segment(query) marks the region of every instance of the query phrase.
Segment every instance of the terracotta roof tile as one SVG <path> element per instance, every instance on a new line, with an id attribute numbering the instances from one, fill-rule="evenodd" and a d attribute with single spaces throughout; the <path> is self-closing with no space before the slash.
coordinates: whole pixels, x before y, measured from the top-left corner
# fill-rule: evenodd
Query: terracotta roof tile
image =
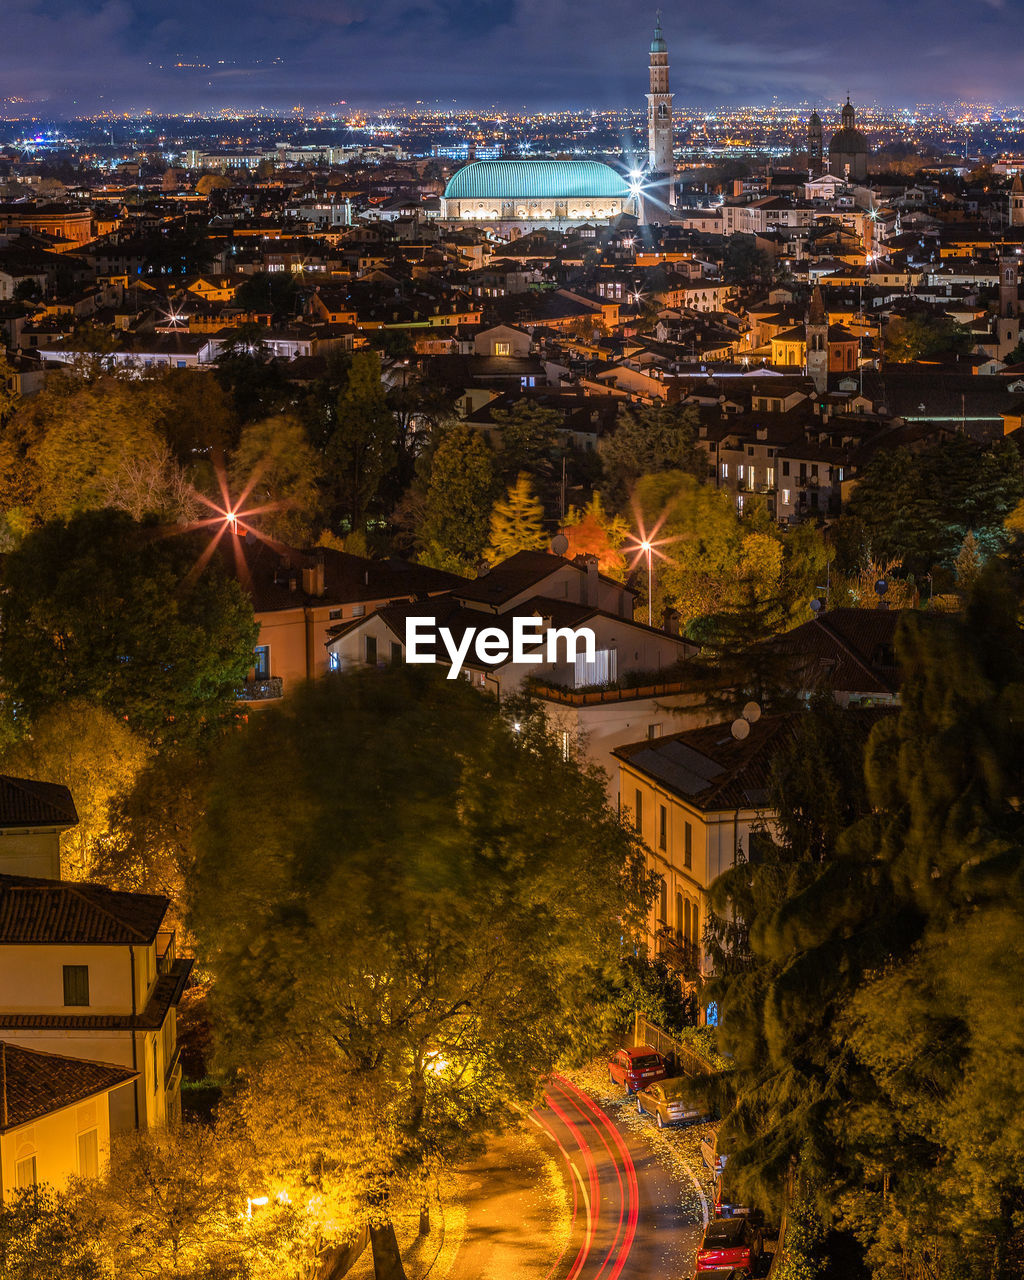
<path id="1" fill-rule="evenodd" d="M 77 824 L 79 820 L 69 788 L 62 785 L 16 778 L 8 775 L 0 775 L 0 828 L 43 826 L 71 827 Z"/>
<path id="2" fill-rule="evenodd" d="M 97 884 L 57 881 L 0 874 L 0 944 L 68 944 L 89 945 L 150 943 L 154 940 L 170 905 L 170 900 L 164 896 L 116 891 Z"/>
<path id="3" fill-rule="evenodd" d="M 34 1121 L 44 1116 L 135 1079 L 138 1072 L 112 1065 L 26 1049 L 21 1046 L 0 1041 L 0 1132 Z"/>

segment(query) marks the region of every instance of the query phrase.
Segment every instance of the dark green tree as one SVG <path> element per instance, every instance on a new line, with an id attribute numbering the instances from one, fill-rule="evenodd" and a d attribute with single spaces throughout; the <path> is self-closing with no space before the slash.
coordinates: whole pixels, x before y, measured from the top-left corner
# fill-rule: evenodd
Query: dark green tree
<path id="1" fill-rule="evenodd" d="M 457 424 L 444 433 L 432 457 L 422 522 L 417 532 L 420 562 L 470 576 L 475 574 L 489 539 L 491 511 L 497 490 L 492 451 L 481 433 L 470 426 Z"/>
<path id="2" fill-rule="evenodd" d="M 495 702 L 432 671 L 398 665 L 328 678 L 301 688 L 289 703 L 253 718 L 243 733 L 228 738 L 214 768 L 195 881 L 192 922 L 214 975 L 214 1009 L 222 1066 L 278 1071 L 274 1111 L 300 1115 L 298 1099 L 321 1099 L 303 1137 L 342 1153 L 360 1188 L 360 1215 L 370 1229 L 378 1279 L 404 1276 L 390 1216 L 400 1198 L 421 1196 L 426 1174 L 459 1158 L 473 1136 L 506 1124 L 514 1106 L 536 1101 L 544 1078 L 560 1059 L 595 1051 L 609 1012 L 603 996 L 624 944 L 631 951 L 650 899 L 641 846 L 606 804 L 602 776 L 572 764 L 534 716 L 513 726 Z"/>
<path id="3" fill-rule="evenodd" d="M 184 535 L 169 538 L 115 511 L 97 511 L 46 524 L 32 533 L 6 559 L 3 573 L 4 605 L 0 630 L 0 673 L 7 698 L 29 720 L 59 702 L 76 698 L 91 700 L 124 717 L 130 727 L 155 740 L 182 739 L 197 735 L 233 710 L 235 694 L 251 665 L 256 632 L 251 602 L 237 582 L 227 579 L 216 560 L 197 573 L 197 564 L 208 539 Z"/>
<path id="4" fill-rule="evenodd" d="M 353 356 L 345 388 L 338 397 L 336 424 L 327 444 L 326 457 L 328 480 L 339 522 L 352 532 L 364 531 L 370 509 L 386 475 L 397 461 L 396 423 L 381 382 L 380 358 L 374 351 L 360 351 Z"/>
<path id="5" fill-rule="evenodd" d="M 701 479 L 706 475 L 706 457 L 696 444 L 697 416 L 695 409 L 661 404 L 652 408 L 632 406 L 622 412 L 614 431 L 601 450 L 606 475 L 602 490 L 610 509 L 620 510 L 625 507 L 632 488 L 641 476 L 668 471 L 681 471 Z"/>

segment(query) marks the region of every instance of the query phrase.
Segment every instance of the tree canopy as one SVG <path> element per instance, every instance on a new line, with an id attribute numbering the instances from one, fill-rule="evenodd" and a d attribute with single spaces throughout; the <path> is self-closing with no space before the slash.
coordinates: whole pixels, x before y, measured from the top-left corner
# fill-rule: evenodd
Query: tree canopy
<path id="1" fill-rule="evenodd" d="M 210 967 L 222 1065 L 273 1073 L 277 1114 L 318 1115 L 317 1129 L 301 1133 L 302 1143 L 342 1153 L 359 1186 L 358 1215 L 371 1229 L 379 1277 L 403 1275 L 390 1222 L 395 1200 L 420 1195 L 427 1172 L 458 1157 L 474 1134 L 503 1125 L 513 1103 L 532 1104 L 556 1061 L 595 1050 L 605 1018 L 609 974 L 641 926 L 650 891 L 640 845 L 605 803 L 602 775 L 570 762 L 534 716 L 513 725 L 493 700 L 418 668 L 395 667 L 332 676 L 301 689 L 282 707 L 268 710 L 226 741 L 212 776 L 193 895 L 192 922 Z"/>
<path id="2" fill-rule="evenodd" d="M 32 532 L 7 558 L 3 569 L 4 607 L 0 624 L 0 675 L 14 710 L 31 721 L 65 701 L 83 698 L 123 718 L 132 729 L 157 740 L 195 736 L 233 710 L 235 695 L 250 668 L 256 631 L 251 602 L 238 583 L 227 578 L 216 560 L 196 572 L 206 541 L 201 535 L 160 536 L 157 528 L 137 525 L 124 512 L 90 511 L 66 521 L 52 521 Z"/>

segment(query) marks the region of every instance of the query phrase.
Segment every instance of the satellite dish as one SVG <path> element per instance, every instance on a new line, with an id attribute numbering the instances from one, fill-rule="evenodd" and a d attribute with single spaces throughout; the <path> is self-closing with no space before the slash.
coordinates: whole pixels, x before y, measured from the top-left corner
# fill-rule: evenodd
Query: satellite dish
<path id="1" fill-rule="evenodd" d="M 888 589 L 888 583 L 883 579 L 881 579 L 876 582 L 874 589 L 877 595 L 881 597 L 885 595 Z"/>
<path id="2" fill-rule="evenodd" d="M 740 717 L 734 721 L 731 727 L 731 733 L 734 739 L 741 741 L 747 738 L 750 732 L 750 724 L 747 719 Z"/>
<path id="3" fill-rule="evenodd" d="M 760 705 L 757 702 L 751 701 L 745 705 L 741 714 L 744 721 L 750 724 L 756 723 L 761 718 L 762 712 Z"/>
<path id="4" fill-rule="evenodd" d="M 551 539 L 550 545 L 550 549 L 553 554 L 561 556 L 565 554 L 569 547 L 569 540 L 564 534 L 560 533 Z"/>
<path id="5" fill-rule="evenodd" d="M 822 610 L 823 606 L 822 601 L 817 598 L 811 600 L 810 604 L 810 608 L 814 614 L 818 614 Z"/>

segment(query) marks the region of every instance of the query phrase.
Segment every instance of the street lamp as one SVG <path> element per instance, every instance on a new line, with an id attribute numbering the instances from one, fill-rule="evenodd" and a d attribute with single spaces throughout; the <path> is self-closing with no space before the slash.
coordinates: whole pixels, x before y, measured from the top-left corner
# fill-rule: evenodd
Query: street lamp
<path id="1" fill-rule="evenodd" d="M 652 566 L 653 560 L 653 544 L 647 539 L 641 541 L 639 545 L 640 549 L 646 556 L 648 575 L 648 625 L 653 626 L 653 570 Z"/>

